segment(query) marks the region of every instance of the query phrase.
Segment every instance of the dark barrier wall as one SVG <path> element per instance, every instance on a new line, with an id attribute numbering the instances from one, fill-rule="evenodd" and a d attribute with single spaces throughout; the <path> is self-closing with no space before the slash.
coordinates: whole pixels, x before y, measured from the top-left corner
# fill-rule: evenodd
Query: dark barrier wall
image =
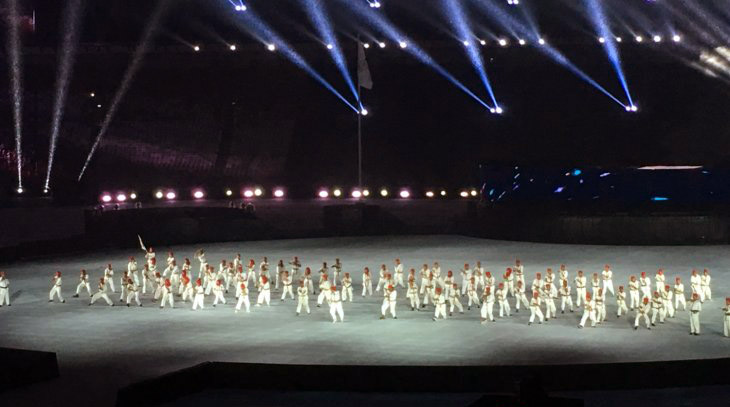
<path id="1" fill-rule="evenodd" d="M 0 362 L 2 366 L 0 370 L 0 393 L 5 390 L 59 377 L 59 372 L 56 354 L 51 352 L 46 352 L 25 350 L 6 348 L 0 348 Z"/>
<path id="2" fill-rule="evenodd" d="M 29 208 L 0 208 L 0 248 L 11 247 L 24 243 L 57 240 L 83 236 L 86 232 L 85 227 L 84 210 L 80 207 L 33 207 Z"/>

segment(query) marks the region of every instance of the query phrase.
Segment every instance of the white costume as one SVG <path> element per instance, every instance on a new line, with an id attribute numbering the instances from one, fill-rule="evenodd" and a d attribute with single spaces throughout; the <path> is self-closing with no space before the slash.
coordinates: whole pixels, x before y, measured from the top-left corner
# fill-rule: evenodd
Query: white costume
<path id="1" fill-rule="evenodd" d="M 641 300 L 639 294 L 639 283 L 635 279 L 629 281 L 630 308 L 632 310 L 637 307 L 641 304 Z"/>
<path id="2" fill-rule="evenodd" d="M 582 303 L 586 301 L 586 276 L 577 275 L 574 280 L 576 288 L 576 297 L 575 306 L 580 307 Z"/>
<path id="3" fill-rule="evenodd" d="M 616 295 L 617 309 L 617 317 L 620 317 L 622 313 L 627 314 L 628 312 L 628 308 L 626 302 L 626 295 L 625 291 L 621 291 L 619 290 Z"/>
<path id="4" fill-rule="evenodd" d="M 650 327 L 649 311 L 650 305 L 642 302 L 638 306 L 637 314 L 636 315 L 634 325 L 634 329 L 638 329 L 640 321 L 642 317 L 648 329 L 652 329 Z"/>
<path id="5" fill-rule="evenodd" d="M 597 294 L 595 298 L 595 318 L 597 323 L 601 325 L 601 322 L 606 320 L 605 292 L 600 295 Z"/>
<path id="6" fill-rule="evenodd" d="M 282 292 L 281 301 L 285 300 L 287 295 L 293 300 L 294 298 L 292 285 L 292 281 L 291 277 L 286 274 L 282 274 Z"/>
<path id="7" fill-rule="evenodd" d="M 542 295 L 546 305 L 545 319 L 548 320 L 551 318 L 555 318 L 556 312 L 555 298 L 557 298 L 557 291 L 551 283 L 548 287 L 547 283 L 543 288 Z"/>
<path id="8" fill-rule="evenodd" d="M 602 272 L 603 285 L 603 289 L 604 295 L 610 292 L 612 296 L 613 295 L 615 296 L 614 288 L 612 278 L 613 274 L 611 269 L 604 269 Z"/>
<path id="9" fill-rule="evenodd" d="M 571 295 L 571 289 L 570 285 L 562 285 L 558 291 L 558 294 L 561 299 L 561 313 L 564 313 L 566 305 L 568 305 L 570 312 L 574 311 L 572 298 Z M 566 280 L 559 280 L 562 281 L 568 281 Z"/>
<path id="10" fill-rule="evenodd" d="M 309 300 L 308 289 L 305 284 L 297 288 L 298 298 L 298 302 L 296 310 L 298 316 L 301 311 L 303 307 L 309 315 L 310 311 L 308 302 Z"/>
<path id="11" fill-rule="evenodd" d="M 394 276 L 396 288 L 398 286 L 402 287 L 406 287 L 404 280 L 403 264 L 401 263 L 397 263 L 394 268 Z"/>
<path id="12" fill-rule="evenodd" d="M 412 310 L 417 310 L 420 306 L 420 300 L 418 291 L 418 287 L 415 283 L 415 278 L 414 281 L 409 283 L 407 291 L 407 297 L 410 301 L 410 305 Z"/>
<path id="13" fill-rule="evenodd" d="M 482 301 L 481 314 L 482 322 L 490 321 L 494 321 L 493 312 L 493 308 L 495 300 L 494 296 L 491 291 L 487 295 L 486 289 L 482 297 Z"/>
<path id="14" fill-rule="evenodd" d="M 249 313 L 250 311 L 249 289 L 244 285 L 246 284 L 242 283 L 238 286 L 239 293 L 238 300 L 234 312 L 237 313 L 241 310 L 242 305 L 246 306 L 245 307 L 245 312 Z M 240 286 L 243 285 L 243 287 Z"/>
<path id="15" fill-rule="evenodd" d="M 348 299 L 351 303 L 353 300 L 353 295 L 352 280 L 349 276 L 345 276 L 342 280 L 342 291 L 341 295 L 343 301 L 348 301 Z"/>
<path id="16" fill-rule="evenodd" d="M 133 280 L 136 285 L 140 284 L 139 280 L 137 262 L 131 259 L 128 263 L 128 269 L 127 267 L 128 274 Z"/>
<path id="17" fill-rule="evenodd" d="M 339 292 L 335 290 L 329 290 L 332 291 L 328 297 L 328 301 L 330 309 L 330 313 L 333 319 L 333 323 L 337 322 L 337 316 L 339 316 L 340 322 L 344 322 L 344 313 L 341 298 L 341 296 Z"/>
<path id="18" fill-rule="evenodd" d="M 473 303 L 477 307 L 481 306 L 477 294 L 476 281 L 468 281 L 467 288 L 466 293 L 467 291 L 468 303 L 467 305 L 470 310 Z M 505 288 L 505 296 L 507 292 Z"/>
<path id="19" fill-rule="evenodd" d="M 80 274 L 79 283 L 77 286 L 76 290 L 75 297 L 78 297 L 79 293 L 82 288 L 86 289 L 89 296 L 91 296 L 90 287 L 90 285 L 88 281 L 88 274 L 82 274 L 84 273 Z"/>
<path id="20" fill-rule="evenodd" d="M 373 291 L 372 286 L 372 281 L 371 276 L 369 272 L 367 273 L 363 272 L 363 281 L 362 285 L 363 285 L 362 294 L 363 298 L 366 294 L 372 296 Z"/>
<path id="21" fill-rule="evenodd" d="M 505 314 L 508 318 L 510 315 L 510 308 L 509 304 L 507 300 L 507 296 L 508 292 L 506 288 L 502 287 L 497 290 L 495 295 L 497 302 L 499 305 L 499 317 L 502 318 Z"/>
<path id="22" fill-rule="evenodd" d="M 437 321 L 440 315 L 443 319 L 447 319 L 446 311 L 446 300 L 445 296 L 441 293 L 436 293 L 433 298 L 434 304 L 435 304 L 435 308 L 433 320 Z"/>
<path id="23" fill-rule="evenodd" d="M 95 302 L 100 298 L 104 299 L 108 305 L 112 306 L 114 305 L 113 303 L 106 293 L 107 287 L 105 283 L 101 281 L 100 281 L 98 285 L 98 290 L 91 298 L 89 305 L 91 305 Z"/>
<path id="24" fill-rule="evenodd" d="M 202 284 L 197 284 L 196 282 L 195 289 L 195 297 L 194 297 L 192 309 L 195 310 L 199 307 L 204 310 L 204 290 L 202 286 Z M 240 296 L 239 299 L 240 301 Z"/>
<path id="25" fill-rule="evenodd" d="M 3 274 L 0 278 L 0 308 L 2 305 L 6 305 L 10 306 L 10 298 L 9 281 Z"/>
<path id="26" fill-rule="evenodd" d="M 259 289 L 259 293 L 256 306 L 261 306 L 264 302 L 268 307 L 270 304 L 270 284 L 268 279 L 264 282 L 262 278 Z"/>
<path id="27" fill-rule="evenodd" d="M 590 320 L 592 328 L 596 326 L 595 303 L 591 298 L 591 300 L 585 299 L 585 303 L 583 315 L 579 324 L 579 328 L 583 328 L 588 320 Z"/>
<path id="28" fill-rule="evenodd" d="M 702 294 L 702 297 L 706 300 L 712 300 L 711 287 L 710 289 L 711 277 L 709 274 L 703 274 L 700 279 L 700 286 Z"/>
<path id="29" fill-rule="evenodd" d="M 133 298 L 138 306 L 142 306 L 142 305 L 139 299 L 139 291 L 138 287 L 133 280 L 128 280 L 128 283 L 126 285 L 126 290 L 127 294 L 126 301 L 128 308 Z"/>
<path id="30" fill-rule="evenodd" d="M 215 298 L 213 304 L 214 308 L 220 301 L 222 304 L 226 304 L 226 300 L 223 294 L 224 290 L 224 288 L 222 284 L 218 282 L 219 283 L 216 283 L 212 289 Z"/>
<path id="31" fill-rule="evenodd" d="M 160 308 L 164 308 L 165 304 L 167 303 L 172 308 L 174 308 L 174 304 L 173 293 L 171 287 L 163 283 L 162 286 L 162 300 L 160 304 Z"/>
<path id="32" fill-rule="evenodd" d="M 463 268 L 460 272 L 462 276 L 462 286 L 461 295 L 463 295 L 467 292 L 470 280 L 472 276 L 472 270 L 468 267 Z"/>
<path id="33" fill-rule="evenodd" d="M 651 282 L 649 278 L 644 276 L 643 276 L 639 278 L 639 285 L 641 293 L 641 299 L 643 302 L 643 298 L 648 298 L 651 300 L 652 297 L 651 292 Z"/>
<path id="34" fill-rule="evenodd" d="M 679 310 L 680 302 L 682 305 L 682 309 L 686 311 L 686 299 L 684 293 L 684 286 L 681 282 L 674 285 L 674 300 L 675 298 L 674 306 L 675 310 Z"/>
<path id="35" fill-rule="evenodd" d="M 690 323 L 690 334 L 699 335 L 700 333 L 700 313 L 702 309 L 701 299 L 694 300 L 692 298 L 689 303 Z"/>
<path id="36" fill-rule="evenodd" d="M 664 289 L 660 293 L 661 298 L 663 303 L 663 308 L 662 310 L 664 314 L 662 320 L 666 317 L 673 318 L 675 312 L 674 308 L 672 304 L 672 299 L 673 291 Z"/>
<path id="37" fill-rule="evenodd" d="M 381 319 L 384 319 L 387 312 L 389 309 L 393 318 L 397 320 L 396 313 L 396 308 L 397 292 L 394 288 L 393 290 L 386 290 L 384 297 L 383 303 L 381 307 Z"/>
<path id="38" fill-rule="evenodd" d="M 728 304 L 726 299 L 726 304 L 724 308 L 722 309 L 724 312 L 724 319 L 723 317 L 724 325 L 723 323 L 724 335 L 726 337 L 730 337 L 730 304 Z M 1 300 L 0 304 L 2 304 Z"/>
<path id="39" fill-rule="evenodd" d="M 531 315 L 528 324 L 529 325 L 533 323 L 536 316 L 538 317 L 540 324 L 543 324 L 544 316 L 542 312 L 540 306 L 541 300 L 538 294 L 538 297 L 532 296 L 530 303 L 530 307 Z"/>
<path id="40" fill-rule="evenodd" d="M 463 307 L 459 299 L 460 294 L 459 294 L 458 290 L 453 288 L 449 293 L 448 298 L 450 306 L 449 311 L 449 315 L 452 315 L 455 307 L 459 309 L 459 312 L 463 314 Z M 470 293 L 469 302 L 471 308 L 471 295 Z"/>
<path id="41" fill-rule="evenodd" d="M 529 308 L 529 303 L 526 295 L 525 294 L 525 288 L 523 284 L 519 284 L 516 281 L 515 286 L 515 297 L 516 299 L 515 304 L 516 312 L 520 312 L 519 311 L 521 303 L 526 309 Z"/>
<path id="42" fill-rule="evenodd" d="M 113 280 L 114 271 L 113 271 L 112 267 L 107 267 L 104 271 L 103 275 L 105 280 L 105 282 L 109 287 L 110 288 L 112 293 L 116 292 L 115 291 L 115 288 Z"/>
<path id="43" fill-rule="evenodd" d="M 62 282 L 62 278 L 59 276 L 54 276 L 53 280 L 53 284 L 51 289 L 49 293 L 49 302 L 52 302 L 53 300 L 54 295 L 58 296 L 58 298 L 62 303 L 66 303 L 62 296 L 61 292 Z"/>

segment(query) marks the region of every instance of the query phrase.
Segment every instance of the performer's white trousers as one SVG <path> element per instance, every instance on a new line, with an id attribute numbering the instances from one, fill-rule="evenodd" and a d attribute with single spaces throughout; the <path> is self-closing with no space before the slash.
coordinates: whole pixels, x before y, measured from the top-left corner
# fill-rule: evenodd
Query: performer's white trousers
<path id="1" fill-rule="evenodd" d="M 442 318 L 446 319 L 446 305 L 445 303 L 443 304 L 437 304 L 435 308 L 434 319 L 438 319 L 440 315 Z"/>
<path id="2" fill-rule="evenodd" d="M 681 295 L 675 295 L 675 299 L 674 306 L 675 310 L 679 310 L 679 305 L 681 302 L 682 308 L 682 310 L 686 310 L 686 300 L 683 294 Z"/>
<path id="3" fill-rule="evenodd" d="M 664 305 L 664 315 L 670 317 L 670 318 L 674 317 L 675 311 L 671 300 L 665 300 L 663 301 Z"/>
<path id="4" fill-rule="evenodd" d="M 344 322 L 344 313 L 341 301 L 336 303 L 334 303 L 330 304 L 330 313 L 334 322 L 338 321 L 337 320 L 337 316 L 339 316 L 340 322 Z"/>
<path id="5" fill-rule="evenodd" d="M 129 304 L 134 297 L 134 299 L 137 305 L 140 305 L 141 303 L 139 299 L 139 292 L 135 291 L 131 291 L 130 293 L 129 291 L 126 299 L 126 303 Z"/>
<path id="6" fill-rule="evenodd" d="M 569 307 L 570 311 L 573 311 L 573 305 L 572 298 L 569 296 L 562 296 L 561 303 L 561 311 L 564 311 L 567 304 Z"/>
<path id="7" fill-rule="evenodd" d="M 152 281 L 146 277 L 143 276 L 142 293 L 142 294 L 146 294 L 148 285 L 149 285 L 150 290 L 152 290 L 154 289 L 154 285 Z"/>
<path id="8" fill-rule="evenodd" d="M 544 318 L 543 312 L 541 311 L 540 307 L 531 306 L 530 309 L 531 313 L 529 321 L 530 323 L 534 322 L 535 316 L 537 316 L 539 320 L 539 322 L 543 322 Z"/>
<path id="9" fill-rule="evenodd" d="M 419 290 L 419 294 L 423 294 L 425 291 L 426 287 L 428 283 L 428 279 L 424 278 L 422 278 L 421 285 Z"/>
<path id="10" fill-rule="evenodd" d="M 724 318 L 724 336 L 726 337 L 730 337 L 730 315 L 726 315 Z M 0 300 L 0 304 L 2 303 Z"/>
<path id="11" fill-rule="evenodd" d="M 396 302 L 391 302 L 387 300 L 384 300 L 382 305 L 381 308 L 381 316 L 385 316 L 389 308 L 391 314 L 395 319 L 396 315 Z"/>
<path id="12" fill-rule="evenodd" d="M 313 287 L 313 283 L 311 279 L 312 278 L 310 278 L 305 279 L 305 280 L 308 290 L 308 292 L 313 293 L 314 293 Z M 372 293 L 372 287 L 371 285 L 370 289 L 371 295 Z"/>
<path id="13" fill-rule="evenodd" d="M 126 286 L 127 285 L 123 285 L 121 286 L 120 295 L 120 301 L 122 301 L 126 296 L 127 291 Z"/>
<path id="14" fill-rule="evenodd" d="M 191 287 L 186 287 L 188 288 L 184 288 L 182 292 L 182 300 L 183 302 L 187 301 L 188 298 L 192 300 L 193 298 L 193 291 Z"/>
<path id="15" fill-rule="evenodd" d="M 212 278 L 207 281 L 205 289 L 205 295 L 209 295 L 210 294 L 215 283 L 213 279 Z"/>
<path id="16" fill-rule="evenodd" d="M 174 303 L 173 294 L 171 293 L 167 293 L 162 295 L 162 300 L 160 304 L 160 307 L 164 308 L 165 304 L 168 303 L 171 308 L 174 308 Z"/>
<path id="17" fill-rule="evenodd" d="M 199 307 L 204 310 L 204 294 L 195 294 L 195 297 L 194 297 L 192 309 L 195 310 Z"/>
<path id="18" fill-rule="evenodd" d="M 410 301 L 411 308 L 419 308 L 420 306 L 420 299 L 418 294 L 417 293 L 415 294 L 408 294 L 407 296 Z"/>
<path id="19" fill-rule="evenodd" d="M 380 278 L 377 284 L 375 291 L 377 292 L 381 290 L 385 284 L 386 280 L 384 278 Z"/>
<path id="20" fill-rule="evenodd" d="M 59 300 L 62 302 L 64 301 L 64 300 L 61 293 L 61 288 L 60 286 L 56 286 L 54 285 L 50 291 L 49 294 L 49 300 L 53 300 L 54 295 L 57 295 Z"/>
<path id="21" fill-rule="evenodd" d="M 430 300 L 430 304 L 434 302 L 434 290 L 432 289 L 428 289 L 428 287 L 425 291 L 424 296 L 422 303 L 424 305 L 428 305 Z"/>
<path id="22" fill-rule="evenodd" d="M 368 280 L 363 282 L 362 296 L 366 296 L 366 291 L 368 295 L 372 296 L 373 291 L 372 286 L 372 280 Z"/>
<path id="23" fill-rule="evenodd" d="M 262 290 L 259 294 L 257 300 L 257 305 L 261 305 L 265 302 L 268 307 L 270 304 L 270 290 Z"/>
<path id="24" fill-rule="evenodd" d="M 111 300 L 105 292 L 101 291 L 100 291 L 96 293 L 91 297 L 91 305 L 95 302 L 100 298 L 104 299 L 107 303 L 108 305 L 112 305 L 112 301 Z"/>
<path id="25" fill-rule="evenodd" d="M 655 308 L 652 307 L 651 323 L 653 324 L 657 321 L 656 320 L 658 316 L 660 322 L 664 322 L 664 315 L 661 309 Z"/>
<path id="26" fill-rule="evenodd" d="M 91 297 L 90 286 L 88 282 L 80 282 L 77 286 L 76 291 L 76 295 L 78 295 L 81 289 L 84 288 L 85 288 Z"/>
<path id="27" fill-rule="evenodd" d="M 650 319 L 647 312 L 647 314 L 645 314 L 637 313 L 634 324 L 635 327 L 638 327 L 640 322 L 640 319 L 642 319 L 642 316 L 647 327 L 649 327 L 650 323 Z"/>
<path id="28" fill-rule="evenodd" d="M 488 302 L 484 301 L 482 305 L 481 310 L 481 317 L 482 319 L 486 319 L 490 321 L 494 320 L 493 314 L 493 310 L 494 302 Z"/>
<path id="29" fill-rule="evenodd" d="M 236 311 L 240 311 L 242 305 L 245 305 L 245 310 L 246 312 L 250 312 L 250 301 L 247 295 L 240 295 L 237 302 L 235 309 Z"/>
<path id="30" fill-rule="evenodd" d="M 545 317 L 549 319 L 550 318 L 554 318 L 556 314 L 556 307 L 553 299 L 549 299 L 545 301 L 546 305 L 546 312 Z"/>
<path id="31" fill-rule="evenodd" d="M 287 294 L 289 295 L 291 299 L 294 299 L 292 288 L 291 284 L 287 285 L 283 285 L 282 295 L 281 298 L 282 300 L 286 299 Z"/>
<path id="32" fill-rule="evenodd" d="M 611 295 L 615 296 L 614 288 L 612 280 L 604 280 L 603 283 L 603 292 L 605 296 L 609 291 L 611 294 Z"/>
<path id="33" fill-rule="evenodd" d="M 628 309 L 626 304 L 625 301 L 618 301 L 617 304 L 617 316 L 621 317 L 623 311 L 624 315 L 628 313 Z"/>
<path id="34" fill-rule="evenodd" d="M 479 306 L 480 302 L 478 297 L 477 296 L 475 291 L 470 291 L 468 294 L 468 302 L 467 306 L 470 307 L 474 304 L 474 306 Z"/>
<path id="35" fill-rule="evenodd" d="M 586 289 L 584 288 L 576 288 L 576 298 L 575 305 L 576 307 L 580 307 L 585 301 L 586 295 Z"/>
<path id="36" fill-rule="evenodd" d="M 595 326 L 596 324 L 595 312 L 593 311 L 589 311 L 586 309 L 584 309 L 584 312 L 579 325 L 582 327 L 586 325 L 585 324 L 589 319 L 591 323 L 591 326 Z"/>
<path id="37" fill-rule="evenodd" d="M 510 315 L 510 307 L 508 301 L 505 299 L 501 301 L 499 301 L 499 317 L 504 317 L 502 316 L 506 314 L 507 317 L 511 316 Z"/>
<path id="38" fill-rule="evenodd" d="M 690 312 L 690 325 L 691 333 L 695 333 L 699 334 L 700 332 L 700 325 L 699 312 Z"/>
<path id="39" fill-rule="evenodd" d="M 630 307 L 632 310 L 640 305 L 640 300 L 639 291 L 637 290 L 631 290 L 630 293 Z"/>
<path id="40" fill-rule="evenodd" d="M 226 304 L 226 300 L 221 291 L 216 291 L 215 294 L 215 298 L 213 304 L 213 305 L 217 305 L 220 301 L 222 304 Z"/>
<path id="41" fill-rule="evenodd" d="M 453 313 L 455 307 L 459 309 L 459 312 L 463 313 L 463 307 L 458 297 L 451 297 L 449 300 L 450 304 L 450 308 L 448 312 Z"/>
<path id="42" fill-rule="evenodd" d="M 406 287 L 404 283 L 403 274 L 403 272 L 398 272 L 396 273 L 395 274 L 395 285 L 398 286 L 405 288 Z"/>
<path id="43" fill-rule="evenodd" d="M 712 298 L 711 289 L 709 285 L 705 285 L 707 286 L 701 286 L 702 297 L 707 300 L 711 300 Z"/>
<path id="44" fill-rule="evenodd" d="M 10 305 L 10 290 L 6 288 L 0 288 L 0 306 L 5 305 Z"/>
<path id="45" fill-rule="evenodd" d="M 606 309 L 605 304 L 600 306 L 596 306 L 595 315 L 596 322 L 600 323 L 606 319 Z"/>
<path id="46" fill-rule="evenodd" d="M 327 297 L 327 292 L 322 290 L 318 295 L 317 300 L 317 305 L 322 305 L 324 301 Z"/>
<path id="47" fill-rule="evenodd" d="M 641 299 L 643 302 L 643 298 L 649 298 L 651 301 L 651 291 L 649 287 L 644 287 L 640 289 L 641 291 Z"/>
<path id="48" fill-rule="evenodd" d="M 112 278 L 109 278 L 105 277 L 105 284 L 109 284 L 108 285 L 112 293 L 116 292 L 115 291 L 115 286 Z"/>
<path id="49" fill-rule="evenodd" d="M 516 302 L 515 303 L 515 307 L 518 311 L 520 308 L 520 304 L 524 305 L 525 308 L 529 308 L 530 306 L 526 296 L 524 292 L 515 291 Z"/>
<path id="50" fill-rule="evenodd" d="M 302 309 L 306 310 L 306 311 L 309 315 L 310 311 L 310 308 L 308 303 L 309 299 L 308 296 L 299 296 L 298 298 L 298 302 L 296 312 L 300 313 Z"/>

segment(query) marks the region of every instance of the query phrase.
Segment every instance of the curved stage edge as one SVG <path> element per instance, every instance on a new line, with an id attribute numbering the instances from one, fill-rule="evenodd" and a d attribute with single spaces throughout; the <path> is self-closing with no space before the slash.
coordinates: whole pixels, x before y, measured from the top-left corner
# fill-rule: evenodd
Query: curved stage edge
<path id="1" fill-rule="evenodd" d="M 730 358 L 632 363 L 546 365 L 526 366 L 344 366 L 322 365 L 259 364 L 218 362 L 207 362 L 119 389 L 117 397 L 117 407 L 150 406 L 173 401 L 177 398 L 209 390 L 233 389 L 242 390 L 273 390 L 278 392 L 301 391 L 404 393 L 519 393 L 524 397 L 525 393 L 539 394 L 543 392 L 644 389 L 722 385 L 730 384 L 727 372 L 730 367 Z M 534 388 L 525 390 L 525 385 Z"/>

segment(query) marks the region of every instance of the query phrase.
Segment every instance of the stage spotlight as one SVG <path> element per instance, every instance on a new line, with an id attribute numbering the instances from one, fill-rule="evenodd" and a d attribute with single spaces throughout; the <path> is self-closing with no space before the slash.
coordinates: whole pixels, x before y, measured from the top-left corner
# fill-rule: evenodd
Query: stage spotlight
<path id="1" fill-rule="evenodd" d="M 503 109 L 499 106 L 498 106 L 495 108 L 496 114 L 501 114 L 503 113 Z"/>
<path id="2" fill-rule="evenodd" d="M 656 43 L 658 43 L 662 41 L 662 37 L 659 35 L 654 35 L 653 37 L 653 41 Z"/>
<path id="3" fill-rule="evenodd" d="M 254 195 L 257 197 L 259 197 L 263 195 L 263 190 L 261 188 L 257 187 L 254 190 Z"/>
<path id="4" fill-rule="evenodd" d="M 245 5 L 236 5 L 235 8 L 235 10 L 240 12 L 242 11 L 246 11 L 246 9 L 247 9 Z"/>
<path id="5" fill-rule="evenodd" d="M 225 195 L 229 197 L 232 196 L 233 193 L 231 189 L 226 189 L 225 191 Z"/>
<path id="6" fill-rule="evenodd" d="M 195 45 L 193 48 L 195 52 L 199 52 L 201 48 L 199 47 L 201 46 Z"/>
<path id="7" fill-rule="evenodd" d="M 174 191 L 170 191 L 166 193 L 165 197 L 169 200 L 174 200 L 176 197 L 176 193 Z"/>
<path id="8" fill-rule="evenodd" d="M 95 93 L 93 92 L 92 92 L 88 95 L 92 98 L 96 97 L 95 96 Z"/>
<path id="9" fill-rule="evenodd" d="M 406 199 L 410 197 L 410 192 L 407 190 L 402 190 L 399 192 L 399 196 L 403 199 Z"/>
<path id="10" fill-rule="evenodd" d="M 335 188 L 333 191 L 333 196 L 338 197 L 340 197 L 342 195 L 342 191 L 338 188 Z"/>
<path id="11" fill-rule="evenodd" d="M 633 112 L 637 112 L 638 111 L 638 107 L 636 105 L 632 105 L 631 107 L 631 111 Z"/>
<path id="12" fill-rule="evenodd" d="M 494 114 L 496 113 L 496 109 L 494 108 L 489 108 L 490 113 Z"/>
<path id="13" fill-rule="evenodd" d="M 359 190 L 353 190 L 351 193 L 352 198 L 358 199 L 361 198 L 362 194 L 363 193 Z"/>
<path id="14" fill-rule="evenodd" d="M 468 198 L 469 195 L 467 191 L 461 191 L 460 194 L 461 197 L 464 198 Z"/>
<path id="15" fill-rule="evenodd" d="M 205 195 L 203 191 L 201 190 L 195 190 L 193 193 L 193 197 L 196 199 L 200 199 L 204 198 Z"/>
<path id="16" fill-rule="evenodd" d="M 101 108 L 103 106 L 101 104 L 97 104 L 97 108 Z"/>
<path id="17" fill-rule="evenodd" d="M 274 197 L 279 198 L 285 197 L 284 196 L 285 194 L 283 189 L 279 188 L 276 188 L 273 193 Z"/>
<path id="18" fill-rule="evenodd" d="M 470 191 L 470 195 L 473 197 L 476 197 L 478 193 L 475 189 L 473 189 Z"/>
<path id="19" fill-rule="evenodd" d="M 380 191 L 380 195 L 383 197 L 387 197 L 389 193 L 387 189 L 386 188 L 382 188 Z"/>
<path id="20" fill-rule="evenodd" d="M 546 43 L 545 39 L 543 38 L 539 38 L 538 43 L 541 45 L 545 45 Z"/>
<path id="21" fill-rule="evenodd" d="M 440 193 L 441 196 L 444 197 L 448 194 L 447 193 L 445 190 L 441 190 Z"/>
<path id="22" fill-rule="evenodd" d="M 101 201 L 105 203 L 108 203 L 112 201 L 112 196 L 108 194 L 103 194 L 101 198 Z M 19 193 L 21 193 L 20 191 Z"/>
<path id="23" fill-rule="evenodd" d="M 673 41 L 676 42 L 680 42 L 681 40 L 681 36 L 675 34 L 672 38 Z"/>
<path id="24" fill-rule="evenodd" d="M 116 200 L 119 202 L 123 202 L 127 200 L 127 196 L 125 194 L 121 193 L 116 196 Z"/>
<path id="25" fill-rule="evenodd" d="M 643 37 L 641 36 L 636 36 L 635 39 L 635 41 L 641 43 L 643 41 Z"/>
<path id="26" fill-rule="evenodd" d="M 50 191 L 50 189 L 46 187 L 43 190 L 43 194 L 48 194 Z"/>
<path id="27" fill-rule="evenodd" d="M 368 189 L 364 189 L 362 192 L 362 194 L 364 197 L 368 197 L 370 194 L 370 193 Z"/>
<path id="28" fill-rule="evenodd" d="M 463 45 L 468 47 L 470 45 L 469 41 L 465 40 L 462 42 Z"/>
<path id="29" fill-rule="evenodd" d="M 370 44 L 368 43 L 363 43 L 363 47 L 366 49 L 368 49 L 370 46 Z"/>
<path id="30" fill-rule="evenodd" d="M 163 192 L 158 190 L 155 194 L 155 197 L 158 199 L 162 199 L 164 195 Z"/>
<path id="31" fill-rule="evenodd" d="M 602 44 L 606 42 L 604 41 L 606 41 L 604 37 L 599 37 L 598 41 Z"/>
<path id="32" fill-rule="evenodd" d="M 615 38 L 616 42 L 621 43 L 622 41 L 622 37 L 617 37 Z"/>
<path id="33" fill-rule="evenodd" d="M 400 48 L 404 49 L 406 48 L 408 44 L 404 41 L 400 41 L 399 44 Z"/>
<path id="34" fill-rule="evenodd" d="M 385 42 L 379 42 L 378 44 L 381 49 L 386 47 L 386 46 Z"/>
<path id="35" fill-rule="evenodd" d="M 137 194 L 133 192 L 132 192 L 129 197 L 130 197 L 131 200 L 136 200 L 137 198 Z"/>
<path id="36" fill-rule="evenodd" d="M 427 191 L 425 195 L 429 198 L 433 198 L 435 195 L 433 191 Z"/>
<path id="37" fill-rule="evenodd" d="M 252 198 L 254 195 L 254 191 L 250 189 L 245 189 L 243 193 L 243 196 L 247 198 Z"/>
<path id="38" fill-rule="evenodd" d="M 363 107 L 360 112 L 362 116 L 367 116 L 369 112 L 368 111 L 367 109 Z"/>
<path id="39" fill-rule="evenodd" d="M 375 8 L 379 8 L 381 7 L 381 3 L 377 1 L 373 3 Z"/>
<path id="40" fill-rule="evenodd" d="M 499 41 L 498 42 L 500 46 L 504 47 L 508 45 L 508 43 L 506 39 L 499 39 Z"/>
<path id="41" fill-rule="evenodd" d="M 326 46 L 328 50 L 332 50 L 333 48 L 333 44 L 327 44 Z"/>
<path id="42" fill-rule="evenodd" d="M 526 45 L 526 41 L 524 39 L 520 39 L 519 38 L 518 43 L 522 46 Z"/>
<path id="43" fill-rule="evenodd" d="M 486 46 L 486 42 L 487 41 L 483 40 L 478 41 L 480 42 L 480 44 L 484 46 L 485 44 Z"/>
<path id="44" fill-rule="evenodd" d="M 235 51 L 237 49 L 236 45 L 232 44 L 229 47 L 229 48 L 231 51 Z"/>
<path id="45" fill-rule="evenodd" d="M 318 196 L 321 198 L 327 198 L 329 195 L 328 191 L 323 189 L 318 192 Z"/>

